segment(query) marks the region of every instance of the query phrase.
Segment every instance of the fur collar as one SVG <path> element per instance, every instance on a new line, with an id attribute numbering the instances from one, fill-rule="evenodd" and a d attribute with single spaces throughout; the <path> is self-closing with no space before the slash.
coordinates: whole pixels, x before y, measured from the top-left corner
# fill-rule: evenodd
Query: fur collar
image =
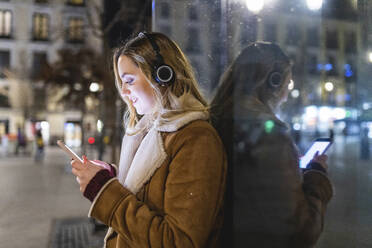
<path id="1" fill-rule="evenodd" d="M 136 194 L 153 175 L 157 168 L 159 168 L 167 157 L 160 132 L 174 132 L 191 122 L 197 120 L 206 120 L 210 117 L 206 111 L 177 111 L 177 113 L 165 118 L 164 116 L 155 120 L 148 130 L 141 128 L 148 125 L 148 118 L 144 117 L 137 123 L 136 128 L 144 130 L 133 135 L 126 135 L 123 137 L 119 167 L 119 174 L 118 176 L 119 182 L 133 193 Z M 193 107 L 199 107 L 203 105 L 191 96 L 188 96 L 188 102 L 192 102 Z"/>

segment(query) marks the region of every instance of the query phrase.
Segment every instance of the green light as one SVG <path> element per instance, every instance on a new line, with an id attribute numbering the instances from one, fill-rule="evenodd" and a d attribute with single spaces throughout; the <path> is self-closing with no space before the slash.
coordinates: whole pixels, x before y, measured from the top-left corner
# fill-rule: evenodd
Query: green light
<path id="1" fill-rule="evenodd" d="M 346 117 L 351 117 L 351 111 L 346 111 Z"/>
<path id="2" fill-rule="evenodd" d="M 265 122 L 265 129 L 266 133 L 271 133 L 271 132 L 275 125 L 273 121 L 271 120 L 269 120 Z"/>

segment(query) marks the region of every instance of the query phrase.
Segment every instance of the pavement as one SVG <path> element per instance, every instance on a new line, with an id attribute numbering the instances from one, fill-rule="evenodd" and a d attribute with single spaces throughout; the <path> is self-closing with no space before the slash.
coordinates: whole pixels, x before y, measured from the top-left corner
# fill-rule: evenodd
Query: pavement
<path id="1" fill-rule="evenodd" d="M 329 152 L 329 175 L 334 186 L 334 196 L 329 203 L 325 220 L 324 231 L 321 236 L 316 247 L 319 248 L 372 248 L 372 165 L 371 160 L 360 160 L 360 144 L 359 137 L 347 137 L 337 136 L 332 148 Z"/>
<path id="2" fill-rule="evenodd" d="M 56 220 L 67 220 L 86 219 L 90 204 L 81 194 L 77 183 L 69 168 L 69 158 L 58 147 L 47 147 L 44 163 L 35 163 L 32 157 L 0 157 L 0 247 L 23 248 L 36 248 L 51 247 L 51 237 Z M 329 175 L 334 185 L 335 194 L 328 206 L 325 221 L 324 230 L 315 248 L 357 248 L 372 247 L 372 165 L 371 160 L 365 161 L 359 159 L 359 137 L 350 137 L 336 136 L 334 144 L 328 151 L 329 159 Z"/>
<path id="3" fill-rule="evenodd" d="M 72 218 L 86 218 L 90 207 L 90 202 L 82 196 L 75 178 L 70 171 L 70 160 L 63 151 L 56 147 L 46 147 L 46 155 L 43 163 L 35 163 L 33 157 L 25 156 L 0 158 L 0 247 L 23 248 L 37 248 L 50 247 L 51 238 L 51 232 L 53 229 L 53 224 L 57 219 Z"/>

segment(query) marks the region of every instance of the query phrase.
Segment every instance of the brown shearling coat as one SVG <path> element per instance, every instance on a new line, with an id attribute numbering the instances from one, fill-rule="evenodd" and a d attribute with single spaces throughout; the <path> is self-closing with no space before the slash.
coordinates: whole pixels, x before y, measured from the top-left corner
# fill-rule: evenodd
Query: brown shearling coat
<path id="1" fill-rule="evenodd" d="M 225 186 L 227 163 L 223 146 L 216 131 L 207 121 L 197 120 L 172 133 L 162 133 L 167 158 L 138 193 L 134 195 L 115 178 L 106 183 L 97 196 L 91 208 L 90 216 L 102 222 L 110 227 L 105 239 L 105 247 L 183 247 L 218 247 L 218 238 L 223 216 L 222 210 Z"/>

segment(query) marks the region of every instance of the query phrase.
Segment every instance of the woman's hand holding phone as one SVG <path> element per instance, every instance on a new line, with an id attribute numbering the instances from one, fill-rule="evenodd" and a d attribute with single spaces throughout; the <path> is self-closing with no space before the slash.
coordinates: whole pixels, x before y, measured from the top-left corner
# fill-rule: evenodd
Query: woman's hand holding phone
<path id="1" fill-rule="evenodd" d="M 329 138 L 319 138 L 315 140 L 315 141 L 311 146 L 304 156 L 303 155 L 300 159 L 300 168 L 304 168 L 303 169 L 307 167 L 309 163 L 313 162 L 317 162 L 318 163 L 325 169 L 328 167 L 326 162 L 328 157 L 325 154 L 325 153 L 332 143 L 332 140 Z"/>
<path id="2" fill-rule="evenodd" d="M 318 156 L 319 152 L 316 152 L 312 160 L 311 161 L 311 162 L 315 162 L 319 164 L 326 170 L 328 170 L 328 166 L 327 162 L 328 156 L 324 154 L 319 155 Z"/>
<path id="3" fill-rule="evenodd" d="M 97 173 L 99 171 L 106 168 L 104 164 L 108 165 L 102 161 L 97 160 L 95 161 L 89 161 L 85 155 L 83 155 L 83 163 L 77 160 L 73 159 L 72 158 L 71 164 L 72 168 L 72 172 L 76 177 L 77 182 L 80 184 L 80 190 L 83 194 L 88 184 L 91 180 Z"/>
<path id="4" fill-rule="evenodd" d="M 58 140 L 57 143 L 60 147 L 63 150 L 72 158 L 71 162 L 72 168 L 72 172 L 76 177 L 77 182 L 80 184 L 80 191 L 84 193 L 85 190 L 88 184 L 94 176 L 95 176 L 97 172 L 103 169 L 106 169 L 110 171 L 110 165 L 102 161 L 98 160 L 93 160 L 93 161 L 86 159 L 88 158 L 84 155 L 82 159 L 69 147 L 61 140 Z"/>

